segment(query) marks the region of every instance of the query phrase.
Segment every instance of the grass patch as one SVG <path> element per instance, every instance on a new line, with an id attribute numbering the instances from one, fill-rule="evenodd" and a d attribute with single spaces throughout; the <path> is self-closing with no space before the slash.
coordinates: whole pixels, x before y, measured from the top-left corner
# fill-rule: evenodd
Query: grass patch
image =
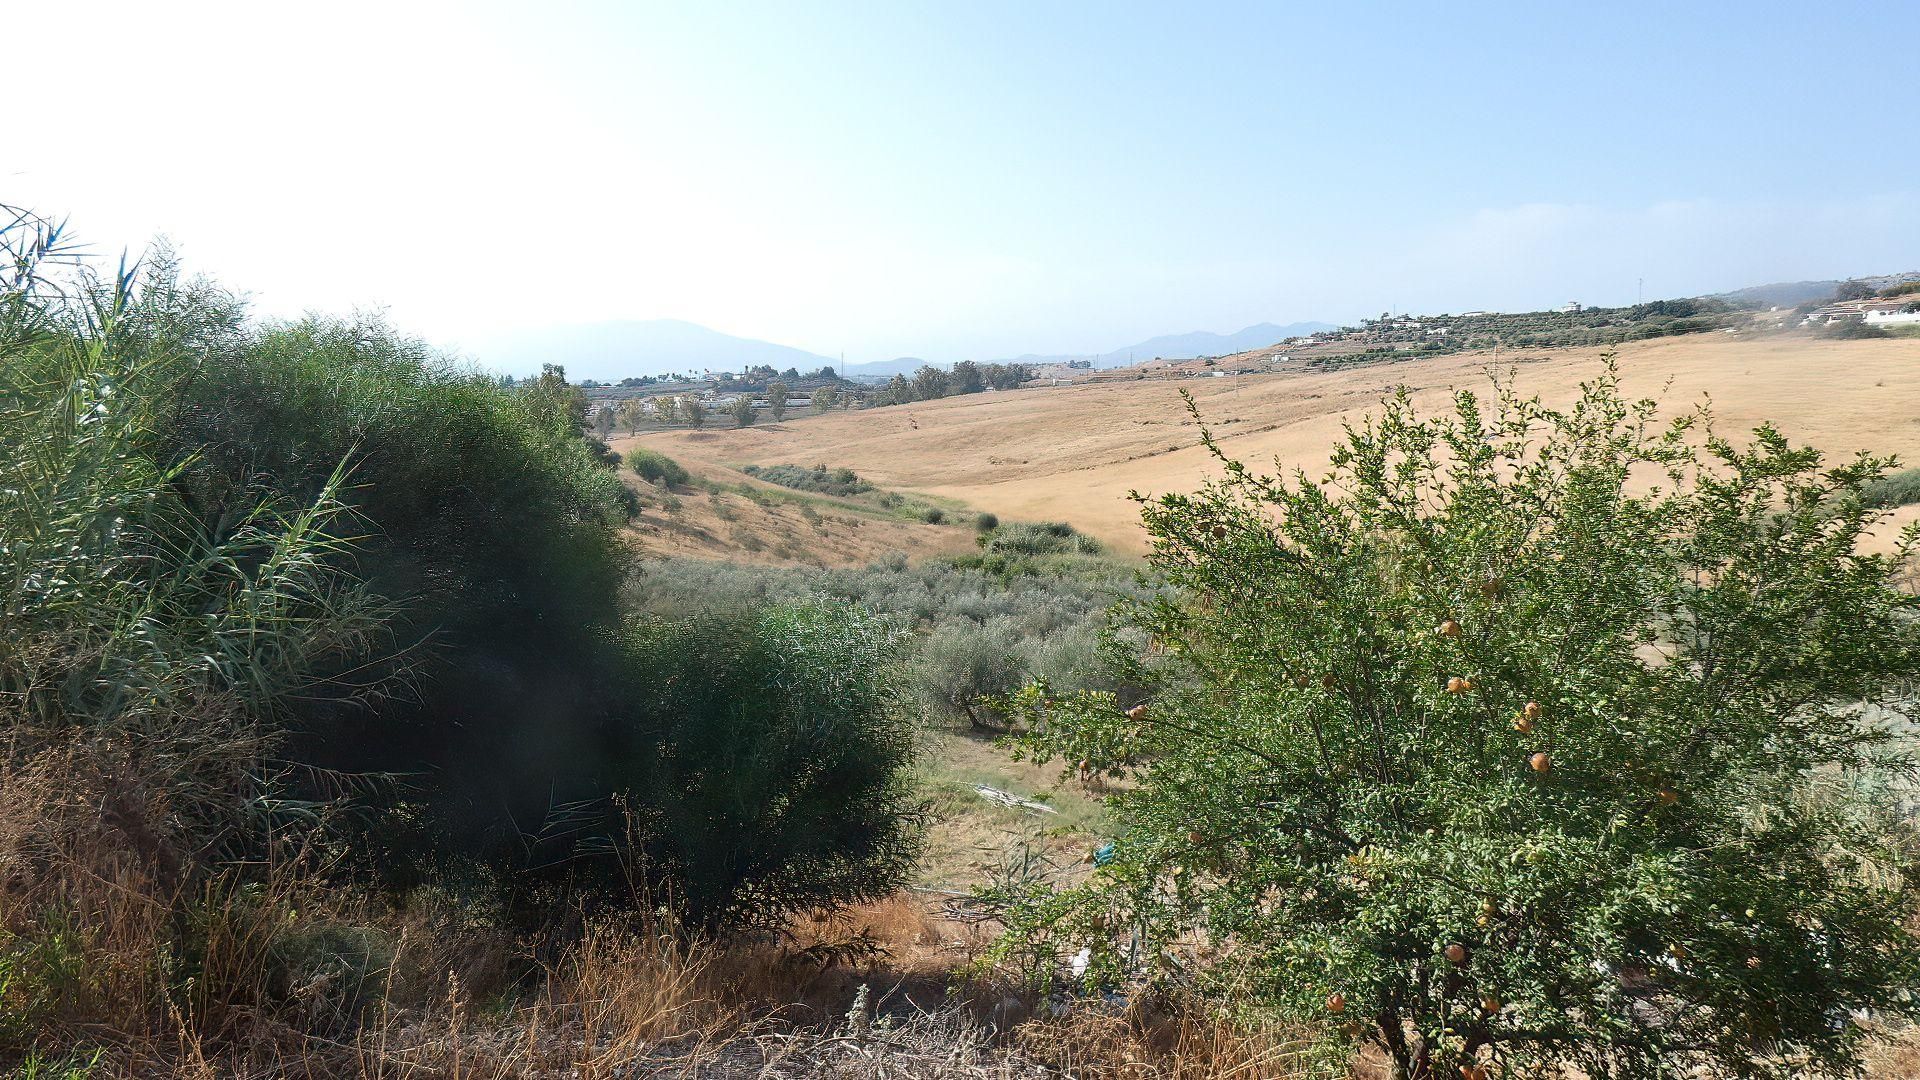
<path id="1" fill-rule="evenodd" d="M 1892 508 L 1920 503 L 1920 468 L 1912 468 L 1889 474 L 1865 486 L 1861 492 L 1861 501 L 1869 507 Z"/>
<path id="2" fill-rule="evenodd" d="M 689 482 L 690 476 L 686 469 L 668 456 L 647 448 L 634 448 L 626 454 L 626 463 L 631 470 L 650 482 L 669 487 L 685 487 Z"/>

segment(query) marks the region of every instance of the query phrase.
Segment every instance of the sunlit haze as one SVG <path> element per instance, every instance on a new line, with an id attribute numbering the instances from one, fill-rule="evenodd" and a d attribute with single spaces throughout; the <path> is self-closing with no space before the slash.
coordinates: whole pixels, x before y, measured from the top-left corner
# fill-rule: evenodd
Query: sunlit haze
<path id="1" fill-rule="evenodd" d="M 1771 281 L 1920 270 L 1920 140 L 1912 136 L 1912 10 L 1905 5 L 1457 5 L 763 4 L 283 4 L 21 3 L 3 14 L 16 119 L 0 156 L 0 200 L 63 216 L 102 252 L 171 237 L 191 268 L 253 293 L 261 313 L 384 308 L 396 325 L 471 353 L 498 336 L 552 324 L 669 317 L 863 363 L 909 354 L 942 361 L 1112 349 L 1151 335 L 1311 320 L 1342 322 L 1387 310 L 1521 309 L 1707 293 Z"/>

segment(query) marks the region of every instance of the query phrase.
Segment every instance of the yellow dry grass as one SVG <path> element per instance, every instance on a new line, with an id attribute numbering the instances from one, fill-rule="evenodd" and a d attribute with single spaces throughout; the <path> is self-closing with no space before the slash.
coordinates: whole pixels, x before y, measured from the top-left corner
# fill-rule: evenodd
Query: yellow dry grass
<path id="1" fill-rule="evenodd" d="M 1564 402 L 1600 370 L 1601 348 L 1468 354 L 1322 373 L 1286 373 L 1242 378 L 1118 381 L 986 394 L 790 421 L 776 427 L 654 434 L 648 443 L 696 468 L 792 462 L 850 467 L 883 487 L 949 497 L 1009 519 L 1066 520 L 1127 552 L 1145 546 L 1129 489 L 1151 494 L 1192 488 L 1215 471 L 1178 396 L 1182 388 L 1192 392 L 1227 452 L 1251 463 L 1321 470 L 1345 423 L 1368 412 L 1397 385 L 1406 385 L 1425 409 L 1442 409 L 1453 389 L 1486 388 L 1495 372 L 1511 373 L 1521 391 Z M 1658 398 L 1678 412 L 1711 397 L 1722 430 L 1735 433 L 1771 419 L 1792 438 L 1840 455 L 1861 449 L 1920 458 L 1920 339 L 1822 341 L 1802 335 L 1742 336 L 1711 334 L 1633 343 L 1616 351 L 1627 392 Z M 1920 508 L 1907 508 L 1902 521 L 1920 516 Z"/>
<path id="2" fill-rule="evenodd" d="M 628 481 L 641 492 L 644 507 L 625 532 L 632 545 L 648 558 L 702 558 L 761 565 L 863 566 L 894 552 L 922 555 L 952 554 L 973 549 L 974 532 L 967 515 L 957 514 L 944 524 L 932 525 L 882 511 L 869 499 L 843 499 L 802 493 L 757 480 L 724 463 L 676 448 L 673 453 L 699 481 L 722 488 L 717 492 L 695 488 L 663 490 L 627 473 Z M 639 444 L 659 449 L 664 441 L 660 433 L 615 440 L 611 445 L 622 453 Z M 696 447 L 715 432 L 676 433 Z"/>

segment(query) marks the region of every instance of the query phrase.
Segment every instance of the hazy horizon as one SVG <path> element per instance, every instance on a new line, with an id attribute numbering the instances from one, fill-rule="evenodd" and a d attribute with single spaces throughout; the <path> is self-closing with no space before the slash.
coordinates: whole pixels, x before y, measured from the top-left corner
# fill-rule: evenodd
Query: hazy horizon
<path id="1" fill-rule="evenodd" d="M 1904 57 L 1897 4 L 1841 4 L 1814 21 L 1783 3 L 1714 10 L 1635 4 L 1583 19 L 1525 5 L 1292 10 L 1222 3 L 1165 15 L 1148 6 L 854 5 L 775 6 L 339 4 L 318 13 L 234 4 L 199 5 L 190 13 L 117 2 L 11 11 L 14 68 L 43 120 L 0 149 L 0 200 L 70 218 L 77 233 L 105 253 L 168 235 L 190 268 L 252 293 L 264 314 L 383 307 L 396 325 L 456 349 L 557 323 L 674 319 L 855 363 L 1091 353 L 1159 335 L 1309 321 L 1344 323 L 1385 310 L 1527 309 L 1717 292 L 1766 282 L 1920 270 L 1920 145 L 1875 114 L 1905 99 Z"/>

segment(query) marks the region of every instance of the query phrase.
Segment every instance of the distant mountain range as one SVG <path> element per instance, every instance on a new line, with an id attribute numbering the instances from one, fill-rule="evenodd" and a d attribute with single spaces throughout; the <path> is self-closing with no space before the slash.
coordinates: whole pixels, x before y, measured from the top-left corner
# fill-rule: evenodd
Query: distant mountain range
<path id="1" fill-rule="evenodd" d="M 1091 360 L 1095 368 L 1117 367 L 1158 358 L 1168 360 L 1228 355 L 1274 344 L 1289 338 L 1335 329 L 1334 325 L 1317 322 L 1302 322 L 1285 325 L 1262 323 L 1228 334 L 1199 331 L 1175 335 L 1163 335 L 1104 353 L 1085 355 L 1023 355 L 1012 359 L 1018 362 L 1037 365 Z"/>
<path id="2" fill-rule="evenodd" d="M 1843 281 L 1839 280 L 1810 280 L 1806 281 L 1776 283 L 1739 289 L 1714 297 L 1742 305 L 1791 307 L 1832 297 Z M 1896 274 L 1871 276 L 1854 279 L 1875 290 L 1882 289 L 1920 279 L 1920 271 Z"/>
<path id="3" fill-rule="evenodd" d="M 845 377 L 876 379 L 911 373 L 928 362 L 914 356 L 841 367 L 838 360 L 789 346 L 730 335 L 682 320 L 661 319 L 550 326 L 489 340 L 469 350 L 476 361 L 490 370 L 518 375 L 536 374 L 546 362 L 563 365 L 570 380 L 611 382 L 630 377 L 711 371 L 741 371 L 756 364 L 805 372 L 832 365 Z M 1086 360 L 1103 369 L 1156 358 L 1181 359 L 1230 354 L 1335 327 L 1323 323 L 1305 322 L 1283 326 L 1264 323 L 1226 335 L 1201 331 L 1156 337 L 1104 353 L 1077 355 L 1025 355 L 1001 361 L 1036 365 Z"/>
<path id="4" fill-rule="evenodd" d="M 562 364 L 570 381 L 608 381 L 674 372 L 741 371 L 753 365 L 767 365 L 781 371 L 792 367 L 804 372 L 838 364 L 837 360 L 792 347 L 727 334 L 681 320 L 664 319 L 553 326 L 496 339 L 471 350 L 474 359 L 487 369 L 519 375 L 537 373 L 543 363 Z"/>
<path id="5" fill-rule="evenodd" d="M 858 379 L 887 379 L 896 374 L 909 375 L 930 362 L 917 357 L 901 357 L 890 360 L 848 365 L 840 374 L 847 378 Z"/>
<path id="6" fill-rule="evenodd" d="M 1207 356 L 1222 356 L 1271 345 L 1289 338 L 1337 328 L 1329 324 L 1314 321 L 1283 325 L 1262 323 L 1228 334 L 1199 331 L 1175 335 L 1163 335 L 1107 352 L 1094 354 L 1026 354 L 994 362 L 1040 365 L 1087 361 L 1097 368 L 1117 367 L 1154 359 L 1190 359 Z M 849 366 L 842 374 L 854 378 L 889 378 L 895 374 L 910 374 L 927 362 L 918 358 L 904 357 L 893 360 Z"/>

